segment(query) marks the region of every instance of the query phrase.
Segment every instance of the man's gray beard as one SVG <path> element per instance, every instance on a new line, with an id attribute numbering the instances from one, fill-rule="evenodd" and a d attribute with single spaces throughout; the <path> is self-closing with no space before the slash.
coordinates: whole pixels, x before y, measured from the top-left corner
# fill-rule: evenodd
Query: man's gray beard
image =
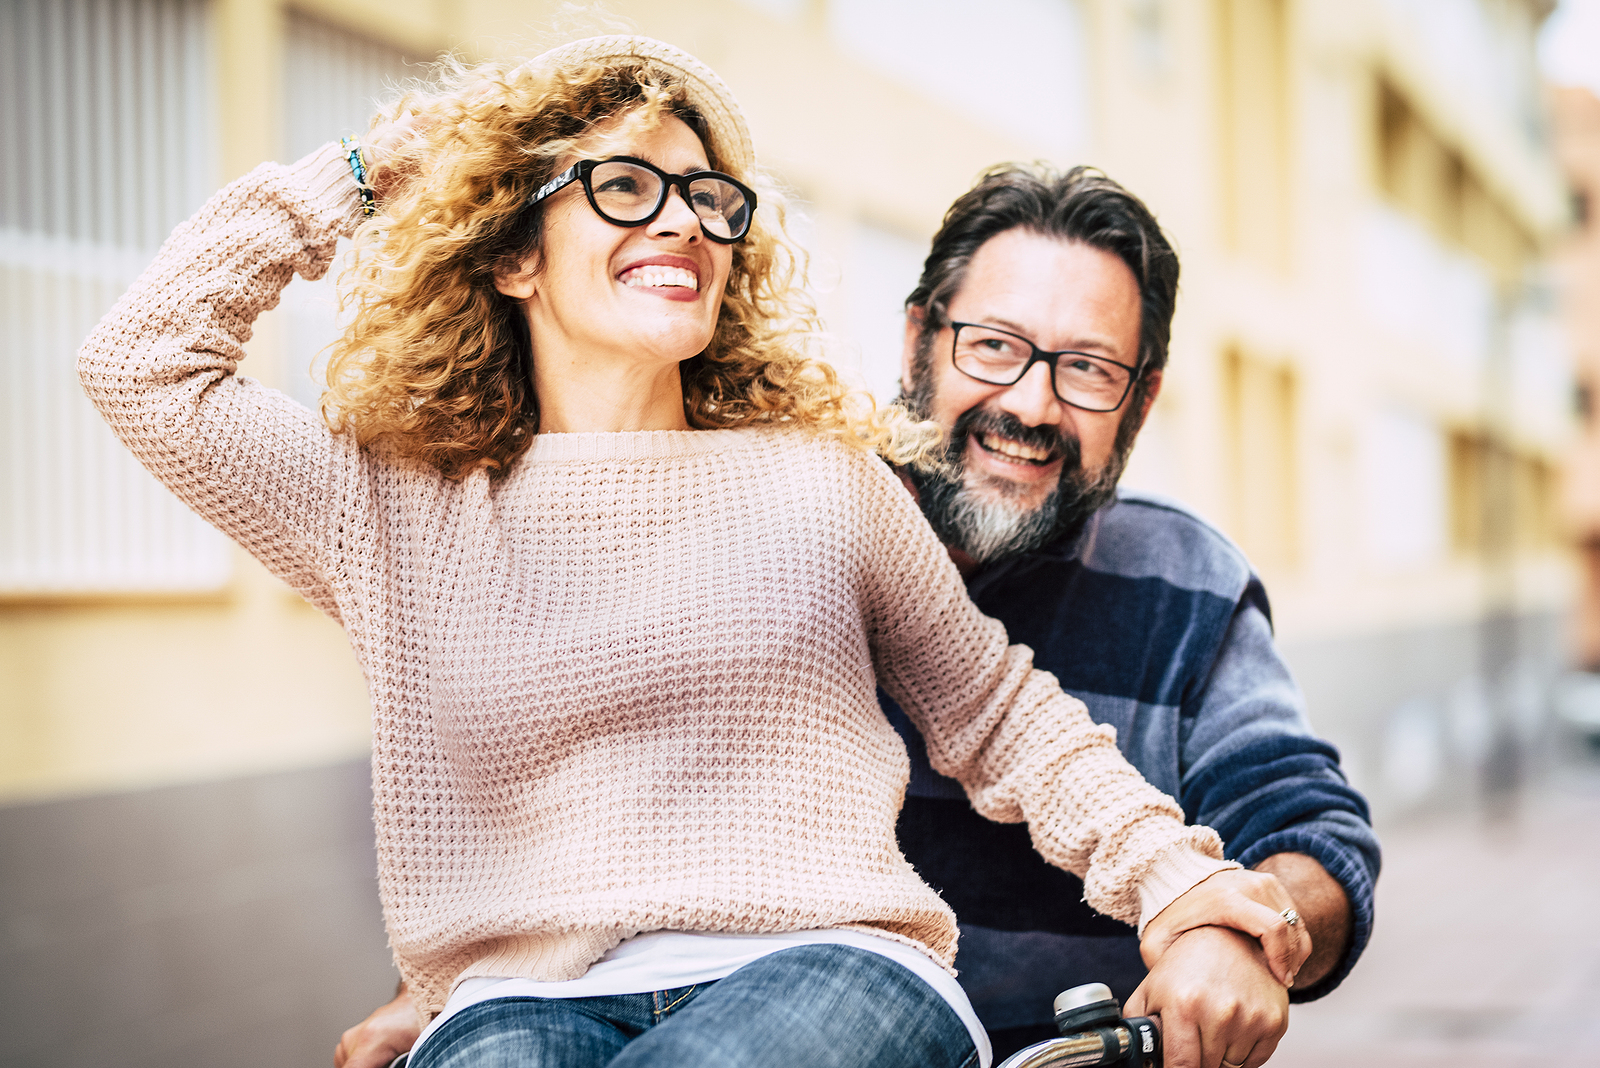
<path id="1" fill-rule="evenodd" d="M 1029 428 L 1009 414 L 974 409 L 964 413 L 952 427 L 944 456 L 936 467 L 911 469 L 910 475 L 919 492 L 922 510 L 941 540 L 983 564 L 1034 550 L 1074 530 L 1113 498 L 1129 450 L 1117 447 L 1098 476 L 1090 480 L 1082 469 L 1079 442 L 1054 428 Z M 1060 481 L 1037 507 L 1029 508 L 1020 502 L 1021 487 L 967 471 L 966 444 L 976 428 L 998 433 L 1027 444 L 1048 448 L 1062 456 Z M 901 398 L 915 413 L 926 413 L 928 397 L 916 396 Z"/>

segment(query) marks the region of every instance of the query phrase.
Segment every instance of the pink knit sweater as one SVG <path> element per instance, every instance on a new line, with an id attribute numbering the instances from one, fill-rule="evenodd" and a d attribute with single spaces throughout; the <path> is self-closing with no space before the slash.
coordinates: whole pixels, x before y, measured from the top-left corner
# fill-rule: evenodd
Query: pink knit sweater
<path id="1" fill-rule="evenodd" d="M 291 167 L 265 165 L 226 188 L 172 235 L 155 261 L 88 339 L 79 358 L 84 389 L 119 436 L 172 490 L 345 628 L 366 673 L 374 712 L 373 774 L 381 890 L 395 960 L 426 1012 L 440 1009 L 454 981 L 475 974 L 573 979 L 620 940 L 651 929 L 754 932 L 852 927 L 914 943 L 948 968 L 955 950 L 955 918 L 897 851 L 894 827 L 908 777 L 907 753 L 874 697 L 879 681 L 924 732 L 934 768 L 965 783 L 977 810 L 998 821 L 1027 821 L 1044 857 L 1085 877 L 1088 902 L 1126 922 L 1145 919 L 1223 864 L 1214 832 L 1184 826 L 1178 805 L 1145 783 L 1117 752 L 1113 737 L 968 601 L 961 579 L 906 492 L 882 462 L 854 448 L 796 431 L 752 430 L 543 435 L 504 477 L 452 480 L 363 451 L 283 395 L 234 374 L 255 315 L 272 306 L 293 272 L 318 277 L 358 217 L 355 187 L 332 145 Z"/>

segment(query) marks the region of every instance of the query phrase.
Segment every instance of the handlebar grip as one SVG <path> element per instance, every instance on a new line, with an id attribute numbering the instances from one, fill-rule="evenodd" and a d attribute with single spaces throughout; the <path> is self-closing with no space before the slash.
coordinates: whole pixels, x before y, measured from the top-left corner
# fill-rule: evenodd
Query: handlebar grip
<path id="1" fill-rule="evenodd" d="M 1162 1068 L 1163 1056 L 1159 1019 L 1148 1017 L 1126 1018 L 1123 1023 L 1130 1032 L 1131 1048 L 1127 1062 L 1139 1068 Z"/>
<path id="2" fill-rule="evenodd" d="M 1036 1044 L 1017 1052 L 1000 1064 L 997 1068 L 1163 1068 L 1159 1021 L 1148 1016 L 1117 1020 L 1115 1025 L 1098 1027 Z"/>

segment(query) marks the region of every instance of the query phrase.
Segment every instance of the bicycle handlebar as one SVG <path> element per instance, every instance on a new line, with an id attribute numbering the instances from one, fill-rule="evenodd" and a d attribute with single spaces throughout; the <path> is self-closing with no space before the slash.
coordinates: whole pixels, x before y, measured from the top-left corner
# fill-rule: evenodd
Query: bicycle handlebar
<path id="1" fill-rule="evenodd" d="M 1055 1021 L 1063 1036 L 1024 1048 L 1002 1062 L 997 1068 L 1098 1068 L 1103 1065 L 1121 1068 L 1162 1068 L 1162 1054 L 1158 1021 L 1146 1017 L 1122 1018 L 1119 1004 L 1104 984 L 1087 984 L 1061 992 L 1055 1000 Z"/>

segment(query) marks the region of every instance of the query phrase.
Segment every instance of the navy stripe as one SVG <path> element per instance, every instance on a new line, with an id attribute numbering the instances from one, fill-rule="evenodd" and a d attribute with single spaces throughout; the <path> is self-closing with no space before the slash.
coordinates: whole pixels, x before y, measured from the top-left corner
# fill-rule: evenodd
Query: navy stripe
<path id="1" fill-rule="evenodd" d="M 1258 735 L 1227 752 L 1225 757 L 1191 770 L 1180 797 L 1188 820 L 1208 823 L 1230 843 L 1239 837 L 1244 845 L 1269 832 L 1295 823 L 1317 811 L 1348 811 L 1370 823 L 1366 800 L 1349 787 L 1338 770 L 1338 752 L 1334 746 L 1316 737 L 1289 735 Z M 1260 789 L 1271 789 L 1272 805 L 1237 803 Z M 1314 796 L 1300 801 L 1301 793 Z"/>
<path id="2" fill-rule="evenodd" d="M 1011 641 L 1033 647 L 1036 667 L 1054 673 L 1065 689 L 1125 697 L 1149 704 L 1179 706 L 1199 690 L 1235 610 L 1235 603 L 1209 593 L 1181 588 L 1159 578 L 1130 578 L 1092 570 L 1077 561 L 1030 558 L 974 590 L 974 600 L 983 611 L 1004 623 Z"/>
<path id="3" fill-rule="evenodd" d="M 1207 591 L 1231 601 L 1238 600 L 1253 572 L 1241 551 L 1221 533 L 1181 505 L 1146 494 L 1119 490 L 1118 500 L 1095 515 L 1079 535 L 1069 535 L 1031 555 L 1065 560 L 1077 558 L 1093 569 L 1132 578 L 1157 577 L 1181 588 Z M 990 570 L 1001 570 L 1009 564 L 1003 561 Z"/>
<path id="4" fill-rule="evenodd" d="M 1133 927 L 1094 911 L 1083 900 L 1083 883 L 1077 876 L 1048 864 L 1033 848 L 1026 824 L 996 824 L 976 813 L 965 799 L 907 797 L 896 831 L 903 851 L 914 863 L 920 876 L 944 897 L 962 922 L 1007 931 L 1037 931 L 1099 937 L 1135 934 Z"/>
<path id="5" fill-rule="evenodd" d="M 1062 990 L 1089 982 L 1106 983 L 1120 1002 L 1126 1000 L 1147 974 L 1134 937 L 1081 937 L 1033 931 L 1025 932 L 1002 931 L 962 922 L 956 965 L 963 987 L 984 1026 L 990 1030 L 1053 1023 L 1053 997 Z"/>

